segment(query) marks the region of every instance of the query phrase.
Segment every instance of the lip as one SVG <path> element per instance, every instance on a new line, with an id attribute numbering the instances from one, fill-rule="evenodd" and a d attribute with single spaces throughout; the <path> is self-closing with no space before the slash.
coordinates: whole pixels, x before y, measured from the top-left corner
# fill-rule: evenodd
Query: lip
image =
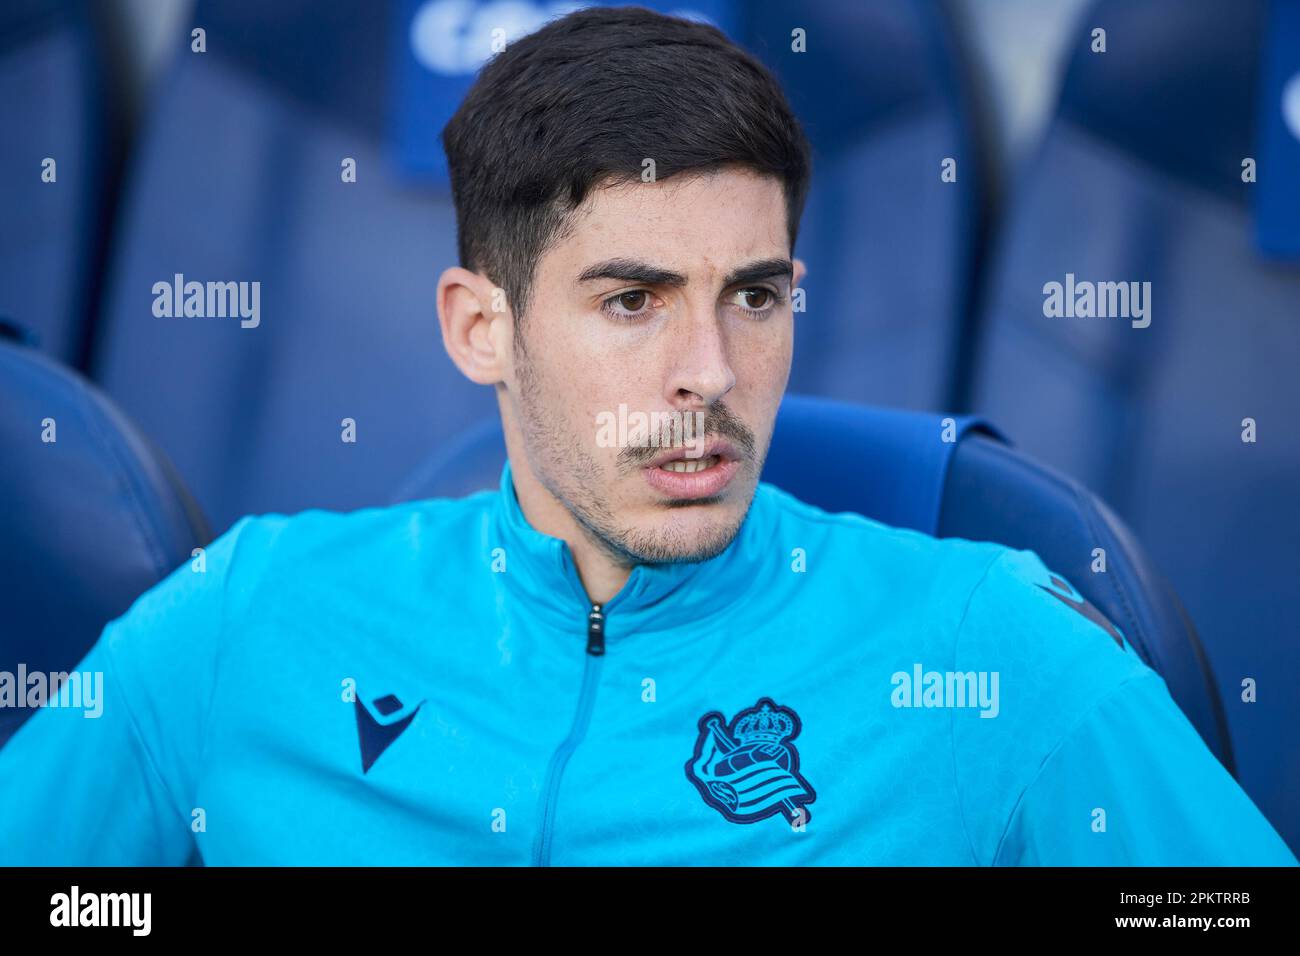
<path id="1" fill-rule="evenodd" d="M 660 465 L 675 460 L 689 460 L 681 448 L 666 450 L 641 470 L 646 480 L 654 490 L 667 497 L 678 500 L 711 497 L 721 493 L 733 479 L 740 466 L 739 456 L 732 445 L 723 439 L 713 439 L 706 443 L 701 459 L 716 455 L 721 459 L 717 464 L 702 472 L 686 473 L 674 473 L 663 470 Z"/>
<path id="2" fill-rule="evenodd" d="M 697 460 L 717 455 L 724 459 L 723 463 L 739 461 L 739 455 L 732 444 L 723 438 L 715 437 L 705 443 L 702 454 L 693 459 L 688 459 L 685 447 L 666 449 L 654 458 L 644 468 L 657 468 L 668 462 L 678 460 Z"/>

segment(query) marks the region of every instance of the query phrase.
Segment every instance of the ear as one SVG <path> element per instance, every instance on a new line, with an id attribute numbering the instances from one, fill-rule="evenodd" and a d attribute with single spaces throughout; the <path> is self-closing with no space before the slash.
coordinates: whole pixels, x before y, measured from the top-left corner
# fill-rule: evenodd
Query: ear
<path id="1" fill-rule="evenodd" d="M 806 275 L 807 270 L 804 261 L 796 257 L 793 261 L 793 276 L 791 288 L 794 289 L 800 287 L 802 280 Z"/>
<path id="2" fill-rule="evenodd" d="M 451 359 L 466 377 L 477 384 L 494 385 L 505 380 L 509 376 L 513 329 L 513 317 L 505 301 L 505 294 L 486 277 L 461 267 L 453 267 L 442 271 L 437 288 L 437 309 L 444 346 Z"/>

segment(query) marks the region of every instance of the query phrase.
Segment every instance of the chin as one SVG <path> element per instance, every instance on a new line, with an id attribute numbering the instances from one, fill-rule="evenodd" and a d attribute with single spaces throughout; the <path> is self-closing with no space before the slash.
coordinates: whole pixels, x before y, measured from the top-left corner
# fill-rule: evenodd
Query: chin
<path id="1" fill-rule="evenodd" d="M 706 504 L 700 501 L 671 503 L 671 507 L 660 507 L 660 519 L 649 526 L 630 529 L 625 537 L 625 544 L 640 561 L 647 563 L 677 563 L 703 561 L 715 557 L 728 547 L 738 534 L 743 515 L 731 514 L 721 500 Z M 686 504 L 702 510 L 693 517 L 682 510 Z"/>

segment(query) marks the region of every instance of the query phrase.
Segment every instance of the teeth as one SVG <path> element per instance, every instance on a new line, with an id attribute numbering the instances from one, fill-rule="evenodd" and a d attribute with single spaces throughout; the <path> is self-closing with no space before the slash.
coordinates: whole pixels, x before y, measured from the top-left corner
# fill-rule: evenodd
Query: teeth
<path id="1" fill-rule="evenodd" d="M 715 455 L 700 459 L 682 459 L 671 461 L 660 466 L 664 470 L 677 473 L 693 473 L 705 470 L 718 463 L 719 457 Z"/>

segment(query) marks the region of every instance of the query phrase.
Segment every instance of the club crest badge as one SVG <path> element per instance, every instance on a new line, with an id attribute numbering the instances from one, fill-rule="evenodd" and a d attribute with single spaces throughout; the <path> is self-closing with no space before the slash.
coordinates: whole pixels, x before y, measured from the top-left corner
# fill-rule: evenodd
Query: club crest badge
<path id="1" fill-rule="evenodd" d="M 794 710 L 777 705 L 771 698 L 763 697 L 754 706 L 740 711 L 729 726 L 722 712 L 710 712 L 700 718 L 694 755 L 685 765 L 686 774 L 708 805 L 715 807 L 728 820 L 738 823 L 754 823 L 780 813 L 792 824 L 800 814 L 805 824 L 811 819 L 811 812 L 805 807 L 817 798 L 814 789 L 799 772 L 799 754 L 792 740 L 800 734 L 801 722 Z"/>

